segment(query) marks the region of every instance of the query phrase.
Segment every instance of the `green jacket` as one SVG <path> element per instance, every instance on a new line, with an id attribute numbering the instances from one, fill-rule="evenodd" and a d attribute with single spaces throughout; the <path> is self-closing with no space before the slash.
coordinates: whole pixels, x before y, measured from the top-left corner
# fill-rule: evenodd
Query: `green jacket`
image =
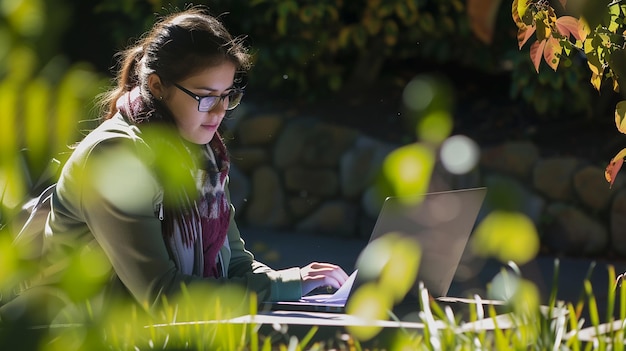
<path id="1" fill-rule="evenodd" d="M 297 267 L 276 271 L 255 260 L 253 254 L 246 250 L 234 219 L 234 208 L 231 203 L 231 215 L 227 239 L 219 254 L 224 276 L 220 278 L 206 278 L 181 273 L 170 256 L 162 235 L 158 210 L 162 201 L 162 187 L 156 179 L 152 165 L 156 156 L 143 140 L 141 131 L 118 114 L 113 118 L 104 122 L 80 142 L 64 166 L 55 193 L 52 198 L 52 210 L 46 228 L 44 247 L 48 264 L 61 264 L 69 249 L 80 247 L 100 247 L 113 268 L 113 287 L 124 288 L 140 303 L 154 306 L 163 295 L 170 296 L 180 290 L 181 284 L 204 284 L 208 281 L 222 283 L 235 283 L 257 293 L 258 301 L 295 300 L 301 298 L 301 282 L 300 271 Z M 230 197 L 227 189 L 226 194 L 230 204 Z"/>

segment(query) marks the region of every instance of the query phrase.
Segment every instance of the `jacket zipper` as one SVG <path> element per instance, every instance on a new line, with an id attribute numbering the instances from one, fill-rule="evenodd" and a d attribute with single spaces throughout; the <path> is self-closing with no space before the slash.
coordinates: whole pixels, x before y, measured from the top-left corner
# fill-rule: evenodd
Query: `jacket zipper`
<path id="1" fill-rule="evenodd" d="M 164 204 L 161 203 L 157 204 L 157 210 L 156 208 L 155 214 L 157 215 L 158 219 L 162 221 L 164 218 L 164 214 L 163 205 Z"/>

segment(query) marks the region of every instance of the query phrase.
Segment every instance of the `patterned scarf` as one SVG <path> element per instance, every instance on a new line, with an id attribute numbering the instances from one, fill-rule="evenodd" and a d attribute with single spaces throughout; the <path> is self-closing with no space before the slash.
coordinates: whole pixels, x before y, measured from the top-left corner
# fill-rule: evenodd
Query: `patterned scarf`
<path id="1" fill-rule="evenodd" d="M 178 157 L 172 158 L 181 162 L 181 169 L 195 185 L 192 189 L 182 186 L 164 186 L 164 217 L 162 223 L 162 233 L 172 258 L 182 273 L 200 275 L 206 277 L 220 277 L 221 273 L 217 261 L 217 255 L 225 242 L 230 218 L 230 206 L 225 195 L 225 185 L 230 165 L 226 148 L 218 132 L 207 145 L 197 145 L 188 143 L 178 136 L 174 138 L 150 137 L 148 133 L 144 133 L 145 140 L 155 153 L 155 157 L 159 157 L 159 151 L 174 152 Z M 165 107 L 158 103 L 154 106 L 144 103 L 138 87 L 121 97 L 117 102 L 117 106 L 122 116 L 139 127 L 142 132 L 149 126 L 167 125 L 171 128 L 173 119 Z M 176 167 L 176 165 L 166 164 L 165 167 Z M 168 179 L 162 179 L 162 183 L 167 184 Z M 165 173 L 157 171 L 157 176 Z M 167 174 L 173 174 L 168 170 Z"/>

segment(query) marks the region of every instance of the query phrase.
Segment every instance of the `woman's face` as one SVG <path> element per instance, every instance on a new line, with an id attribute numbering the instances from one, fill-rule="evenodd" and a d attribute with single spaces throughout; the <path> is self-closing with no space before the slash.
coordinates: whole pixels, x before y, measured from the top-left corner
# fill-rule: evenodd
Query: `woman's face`
<path id="1" fill-rule="evenodd" d="M 173 84 L 166 89 L 163 101 L 174 117 L 180 135 L 188 141 L 197 144 L 205 144 L 210 142 L 214 136 L 226 112 L 226 108 L 222 100 L 208 112 L 198 112 L 198 101 Z M 236 68 L 233 63 L 226 61 L 218 65 L 208 67 L 185 79 L 176 83 L 183 88 L 198 96 L 222 96 L 227 94 L 233 87 Z"/>

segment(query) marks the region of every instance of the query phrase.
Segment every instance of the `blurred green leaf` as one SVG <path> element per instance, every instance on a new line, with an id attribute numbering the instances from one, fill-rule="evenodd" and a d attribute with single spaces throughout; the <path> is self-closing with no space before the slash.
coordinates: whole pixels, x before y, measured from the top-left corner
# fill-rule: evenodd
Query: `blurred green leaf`
<path id="1" fill-rule="evenodd" d="M 512 261 L 518 264 L 523 264 L 528 262 L 534 258 L 538 254 L 540 243 L 538 234 L 532 221 L 524 213 L 501 211 L 493 211 L 486 216 L 478 225 L 472 241 L 472 249 L 477 253 L 483 256 L 496 258 L 502 262 Z"/>
<path id="2" fill-rule="evenodd" d="M 380 284 L 370 282 L 360 286 L 352 295 L 346 306 L 346 310 L 347 314 L 357 317 L 364 321 L 385 320 L 387 316 L 387 312 L 392 306 L 392 301 L 385 288 L 381 288 Z M 348 325 L 346 329 L 359 340 L 369 340 L 378 334 L 383 328 L 374 324 L 363 323 L 363 325 Z"/>
<path id="3" fill-rule="evenodd" d="M 44 3 L 39 0 L 5 0 L 0 3 L 0 10 L 4 16 L 15 30 L 17 30 L 21 35 L 28 36 L 36 36 L 42 33 L 45 22 L 45 9 Z"/>

